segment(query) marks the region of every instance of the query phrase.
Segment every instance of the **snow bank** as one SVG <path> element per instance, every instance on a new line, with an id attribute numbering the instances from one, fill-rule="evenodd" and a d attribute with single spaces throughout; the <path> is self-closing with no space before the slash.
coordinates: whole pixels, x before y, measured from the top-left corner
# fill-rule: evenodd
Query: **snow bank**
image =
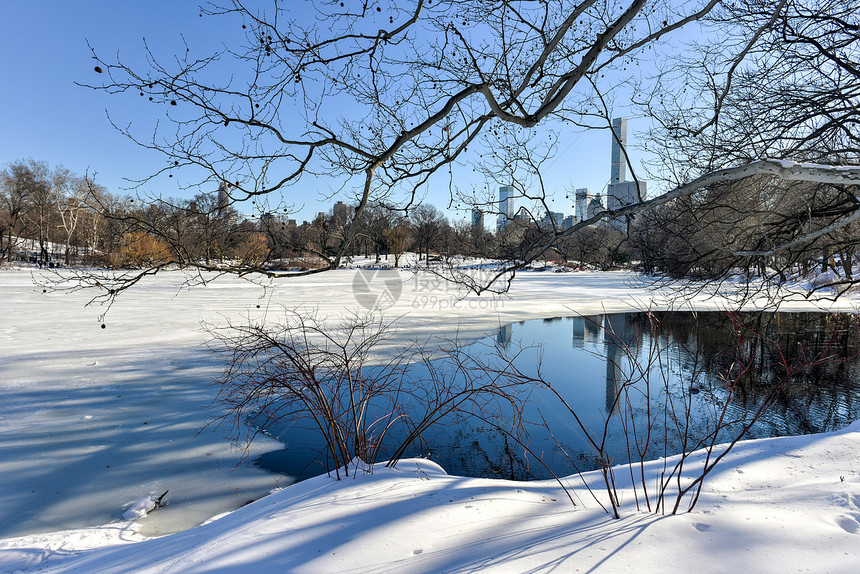
<path id="1" fill-rule="evenodd" d="M 567 480 L 578 506 L 573 506 L 557 483 L 550 481 L 523 483 L 449 476 L 433 462 L 417 459 L 403 460 L 394 470 L 375 465 L 372 474 L 364 473 L 339 481 L 325 475 L 299 483 L 198 528 L 156 539 L 98 549 L 81 549 L 71 534 L 59 534 L 50 542 L 56 546 L 62 540 L 63 553 L 45 553 L 47 537 L 0 542 L 0 568 L 57 572 L 143 573 L 168 572 L 542 572 L 627 572 L 694 571 L 701 574 L 731 572 L 856 572 L 860 549 L 860 423 L 832 434 L 759 440 L 739 444 L 708 482 L 695 513 L 663 517 L 634 510 L 632 489 L 622 483 L 623 517 L 616 521 L 603 512 L 575 477 Z M 599 487 L 597 472 L 584 475 L 594 488 Z M 660 461 L 648 465 L 648 473 L 659 473 Z"/>

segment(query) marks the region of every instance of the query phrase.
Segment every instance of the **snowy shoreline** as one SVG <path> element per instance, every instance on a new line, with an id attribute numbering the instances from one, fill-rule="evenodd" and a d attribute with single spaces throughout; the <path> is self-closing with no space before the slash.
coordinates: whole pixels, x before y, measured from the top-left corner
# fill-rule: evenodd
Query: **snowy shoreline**
<path id="1" fill-rule="evenodd" d="M 563 480 L 578 504 L 574 507 L 555 481 L 518 482 L 450 476 L 431 460 L 405 459 L 392 470 L 379 465 L 339 481 L 324 475 L 303 481 L 192 530 L 147 540 L 119 525 L 0 541 L 0 567 L 7 571 L 135 573 L 176 572 L 520 572 L 580 571 L 623 572 L 689 571 L 721 573 L 725 571 L 854 573 L 860 552 L 860 426 L 860 422 L 833 433 L 740 442 L 707 482 L 698 507 L 691 513 L 666 517 L 634 509 L 634 494 L 619 468 L 619 490 L 625 504 L 622 519 L 615 520 L 599 508 L 576 476 Z M 582 475 L 601 499 L 598 471 Z M 660 460 L 646 463 L 646 472 L 655 478 L 663 467 Z"/>
<path id="2" fill-rule="evenodd" d="M 487 551 L 485 562 L 451 550 L 454 541 L 436 517 L 422 527 L 431 533 L 423 548 L 406 549 L 419 532 L 378 540 L 404 554 L 359 549 L 373 526 L 333 509 L 329 499 L 347 500 L 359 507 L 368 494 L 362 485 L 399 481 L 406 466 L 354 480 L 303 487 L 304 482 L 242 508 L 247 501 L 267 494 L 281 479 L 247 465 L 232 469 L 239 457 L 221 433 L 196 433 L 213 413 L 205 407 L 215 391 L 206 384 L 216 367 L 201 346 L 206 337 L 199 323 L 275 315 L 280 305 L 309 305 L 331 319 L 360 307 L 352 293 L 353 269 L 287 280 L 267 289 L 230 278 L 180 292 L 181 273 L 163 273 L 121 297 L 99 330 L 98 308 L 85 308 L 86 294 L 44 294 L 33 285 L 29 269 L 0 272 L 0 338 L 4 349 L 0 358 L 0 438 L 5 451 L 13 454 L 0 460 L 0 500 L 6 507 L 2 522 L 31 520 L 31 533 L 45 530 L 37 515 L 62 510 L 69 518 L 54 523 L 72 530 L 0 540 L 0 571 L 53 566 L 64 570 L 82 559 L 104 571 L 128 571 L 107 563 L 120 550 L 141 560 L 133 570 L 156 567 L 146 560 L 180 560 L 169 571 L 192 571 L 189 560 L 239 569 L 243 563 L 267 564 L 281 572 L 286 561 L 297 571 L 341 570 L 348 564 L 356 571 L 499 570 L 547 569 L 565 553 L 549 541 L 533 546 L 527 533 L 510 536 L 510 548 L 502 547 L 503 536 L 477 547 Z M 458 328 L 461 338 L 477 338 L 512 320 L 666 307 L 671 298 L 636 284 L 635 273 L 522 273 L 508 295 L 495 299 L 457 296 L 430 278 L 403 273 L 403 293 L 387 315 L 398 316 L 403 340 L 443 336 Z M 76 551 L 186 529 L 214 515 L 236 511 L 204 528 L 245 520 L 252 509 L 296 506 L 308 488 L 320 491 L 312 506 L 334 514 L 307 528 L 327 533 L 347 529 L 348 535 L 333 554 L 310 556 L 285 549 L 308 533 L 268 539 L 257 522 L 230 526 L 267 539 L 259 553 L 233 546 L 237 554 L 227 560 L 227 549 L 206 553 L 196 542 L 198 559 L 183 555 L 183 543 L 202 536 L 200 528 L 148 541 L 173 550 L 146 558 L 149 551 L 126 545 L 111 551 L 92 551 L 75 558 Z M 787 471 L 782 459 L 802 445 L 857 443 L 860 428 L 856 422 L 850 431 L 792 439 L 772 457 L 764 447 L 746 443 L 732 457 L 761 449 L 756 464 L 766 470 L 735 486 L 728 478 L 749 463 L 743 457 L 722 463 L 706 504 L 697 507 L 696 517 L 707 510 L 724 520 L 704 529 L 693 526 L 697 536 L 714 537 L 723 523 L 727 537 L 736 531 L 735 514 L 725 515 L 714 488 L 729 494 L 729 505 L 770 483 L 780 489 L 803 489 L 804 472 L 774 477 Z M 834 460 L 813 448 L 803 462 L 819 469 L 807 503 L 822 537 L 844 538 L 846 551 L 857 542 L 860 500 L 857 455 L 848 450 Z M 584 538 L 567 542 L 577 548 L 596 535 L 621 541 L 623 534 L 611 534 L 614 522 L 585 497 L 585 514 L 562 502 L 552 483 L 513 483 L 503 486 L 515 493 L 555 492 L 553 505 L 567 505 L 539 528 L 566 541 L 571 527 Z M 79 520 L 94 502 L 116 509 L 91 517 L 89 524 L 113 522 L 134 501 L 169 490 L 168 505 L 133 526 L 126 523 L 85 529 Z M 633 512 L 619 528 L 658 532 L 682 528 Z M 468 488 L 501 488 L 499 481 L 448 477 L 436 468 L 432 479 Z M 830 571 L 847 571 L 857 552 L 839 553 L 829 565 Z M 719 309 L 727 306 L 722 300 L 699 297 L 684 308 Z M 819 571 L 820 559 L 783 562 L 794 571 L 804 563 Z M 788 503 L 776 501 L 767 510 L 781 516 L 792 511 Z M 260 440 L 251 455 L 278 448 L 274 440 Z M 856 297 L 830 306 L 834 310 L 856 311 Z M 819 310 L 818 306 L 796 301 L 782 310 Z M 517 510 L 515 503 L 495 505 L 497 517 Z M 803 530 L 811 519 L 785 522 L 785 528 Z M 402 487 L 419 501 L 434 493 Z M 794 532 L 773 544 L 794 546 Z M 689 526 L 691 518 L 677 517 L 664 522 Z M 402 524 L 422 523 L 399 510 Z M 480 538 L 485 525 L 462 530 Z M 610 553 L 614 562 L 627 551 L 623 545 Z M 130 444 L 115 439 L 118 431 L 134 439 Z M 627 557 L 642 572 L 640 554 Z M 684 547 L 669 545 L 666 550 L 680 553 Z M 447 551 L 452 561 L 437 562 Z M 825 484 L 831 474 L 839 484 Z"/>

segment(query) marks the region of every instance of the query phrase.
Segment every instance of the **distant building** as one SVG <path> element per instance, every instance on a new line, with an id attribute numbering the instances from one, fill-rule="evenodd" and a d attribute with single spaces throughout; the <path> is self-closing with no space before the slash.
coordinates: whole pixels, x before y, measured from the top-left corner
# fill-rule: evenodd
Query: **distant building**
<path id="1" fill-rule="evenodd" d="M 517 221 L 528 221 L 532 219 L 527 208 L 522 205 L 517 211 L 513 219 Z"/>
<path id="2" fill-rule="evenodd" d="M 577 222 L 576 215 L 569 215 L 563 219 L 561 227 L 562 231 L 565 231 L 573 227 Z"/>
<path id="3" fill-rule="evenodd" d="M 333 207 L 333 224 L 337 227 L 344 227 L 347 223 L 347 205 L 341 201 L 337 201 Z"/>
<path id="4" fill-rule="evenodd" d="M 262 231 L 267 232 L 267 233 L 276 228 L 278 222 L 276 216 L 271 212 L 265 212 L 260 215 L 260 220 L 258 228 Z"/>
<path id="5" fill-rule="evenodd" d="M 232 199 L 229 194 L 230 184 L 222 181 L 215 193 L 215 209 L 213 214 L 224 226 L 237 225 L 239 220 L 239 214 L 232 207 Z M 206 195 L 211 199 L 211 194 Z"/>
<path id="6" fill-rule="evenodd" d="M 586 214 L 587 214 L 589 204 L 592 198 L 591 191 L 587 188 L 575 189 L 575 215 L 577 222 L 581 221 L 587 218 Z"/>
<path id="7" fill-rule="evenodd" d="M 505 348 L 509 346 L 511 342 L 512 338 L 512 324 L 507 324 L 500 327 L 496 337 L 496 344 L 500 347 Z"/>
<path id="8" fill-rule="evenodd" d="M 627 122 L 626 118 L 617 118 L 612 120 L 611 170 L 610 185 L 626 181 L 626 172 L 627 162 L 624 154 L 627 144 Z"/>
<path id="9" fill-rule="evenodd" d="M 231 201 L 228 192 L 228 184 L 222 181 L 219 186 L 217 190 L 217 202 L 216 204 L 219 215 L 220 214 L 229 207 Z"/>
<path id="10" fill-rule="evenodd" d="M 497 227 L 499 231 L 503 230 L 514 217 L 514 190 L 512 186 L 500 186 L 499 191 L 499 213 Z"/>
<path id="11" fill-rule="evenodd" d="M 644 199 L 647 193 L 647 181 L 623 181 L 609 185 L 607 191 L 607 208 L 612 210 L 637 203 L 640 199 Z"/>
<path id="12" fill-rule="evenodd" d="M 595 194 L 589 202 L 586 213 L 586 218 L 590 218 L 596 215 L 604 209 L 600 194 Z"/>
<path id="13" fill-rule="evenodd" d="M 562 223 L 564 219 L 564 214 L 560 212 L 555 212 L 549 211 L 544 217 L 541 221 L 541 227 L 547 229 L 551 229 L 554 227 L 559 230 L 562 226 Z"/>
<path id="14" fill-rule="evenodd" d="M 477 208 L 473 208 L 472 211 L 471 226 L 474 231 L 484 231 L 484 212 Z"/>
<path id="15" fill-rule="evenodd" d="M 614 210 L 637 203 L 647 196 L 647 181 L 627 181 L 627 159 L 624 154 L 627 144 L 627 120 L 623 118 L 612 119 L 611 156 L 611 173 L 610 182 L 607 189 L 606 208 L 610 210 Z M 623 220 L 616 220 L 611 224 L 617 228 L 623 227 Z"/>

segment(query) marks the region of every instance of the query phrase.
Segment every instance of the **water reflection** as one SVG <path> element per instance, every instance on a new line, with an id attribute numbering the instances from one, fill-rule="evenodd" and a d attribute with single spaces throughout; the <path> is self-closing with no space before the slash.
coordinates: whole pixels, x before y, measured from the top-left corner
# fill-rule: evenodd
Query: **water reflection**
<path id="1" fill-rule="evenodd" d="M 852 317 L 810 313 L 745 315 L 731 319 L 724 313 L 615 313 L 517 323 L 501 328 L 495 339 L 507 349 L 524 349 L 514 363 L 523 370 L 540 361 L 542 373 L 574 408 L 594 437 L 605 435 L 607 448 L 616 464 L 639 457 L 654 458 L 694 447 L 697 439 L 715 433 L 721 406 L 727 404 L 724 421 L 729 421 L 716 440 L 729 440 L 767 401 L 771 407 L 745 434 L 745 439 L 832 431 L 860 418 L 860 371 L 858 330 L 850 327 L 834 332 L 835 323 L 852 321 Z M 546 422 L 552 433 L 538 425 L 532 426 L 527 446 L 557 474 L 596 468 L 597 461 L 583 433 L 548 393 L 536 388 L 525 412 L 528 420 Z M 510 460 L 509 445 L 480 440 L 468 444 L 472 449 L 481 444 L 485 460 Z M 516 478 L 549 477 L 548 471 L 516 448 L 524 463 L 511 475 Z M 447 463 L 451 472 L 476 475 L 499 475 L 487 469 Z M 435 450 L 438 456 L 460 449 L 456 440 Z M 758 344 L 753 336 L 754 331 L 763 332 L 773 345 Z M 651 426 L 651 442 L 643 437 Z M 650 391 L 650 402 L 646 400 L 645 387 Z"/>
<path id="2" fill-rule="evenodd" d="M 725 403 L 724 420 L 733 422 L 716 437 L 725 441 L 767 402 L 772 403 L 766 415 L 750 427 L 745 437 L 752 438 L 831 431 L 860 418 L 860 364 L 856 359 L 860 345 L 858 329 L 833 329 L 852 318 L 813 314 L 775 314 L 745 315 L 731 319 L 723 313 L 615 313 L 524 322 L 502 326 L 490 342 L 473 346 L 476 353 L 506 352 L 523 372 L 540 368 L 542 375 L 576 411 L 586 429 L 603 441 L 614 463 L 668 455 L 695 447 L 697 440 L 717 432 L 716 422 Z M 496 427 L 507 415 L 501 411 L 483 422 L 454 417 L 425 435 L 409 456 L 429 455 L 452 474 L 523 479 L 551 477 L 544 465 L 560 476 L 597 467 L 594 450 L 570 414 L 550 392 L 537 387 L 532 390 L 524 415 L 531 423 L 521 445 Z M 291 448 L 271 455 L 262 465 L 289 474 L 318 474 L 322 467 L 312 439 L 297 429 L 274 428 L 272 434 L 290 442 Z M 764 332 L 773 345 L 758 345 L 752 333 Z"/>
<path id="3" fill-rule="evenodd" d="M 513 328 L 512 324 L 507 324 L 500 327 L 497 334 L 496 339 L 496 345 L 503 347 L 507 347 L 510 343 L 512 338 Z"/>
<path id="4" fill-rule="evenodd" d="M 639 348 L 641 341 L 641 332 L 633 323 L 633 315 L 617 313 L 603 316 L 604 356 L 606 365 L 605 374 L 606 396 L 606 413 L 610 415 L 617 413 L 620 406 L 619 401 L 625 382 L 633 379 L 635 362 L 632 353 Z"/>

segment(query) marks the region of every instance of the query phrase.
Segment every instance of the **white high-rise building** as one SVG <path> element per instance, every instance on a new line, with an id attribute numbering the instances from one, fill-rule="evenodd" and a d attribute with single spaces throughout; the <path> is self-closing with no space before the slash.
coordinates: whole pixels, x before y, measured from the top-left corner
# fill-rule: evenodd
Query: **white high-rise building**
<path id="1" fill-rule="evenodd" d="M 637 187 L 637 182 L 633 181 L 624 181 L 609 185 L 607 193 L 607 208 L 612 210 L 636 203 L 641 199 L 644 199 L 647 191 L 647 182 L 639 180 Z"/>
<path id="2" fill-rule="evenodd" d="M 592 196 L 589 188 L 581 188 L 575 190 L 575 217 L 577 222 L 581 221 L 585 219 Z"/>
<path id="3" fill-rule="evenodd" d="M 226 183 L 222 181 L 219 185 L 217 192 L 217 201 L 216 205 L 219 213 L 225 210 L 230 204 L 230 197 L 228 191 L 228 187 Z"/>
<path id="4" fill-rule="evenodd" d="M 627 144 L 627 118 L 617 118 L 612 120 L 611 162 L 611 176 L 607 191 L 606 209 L 613 210 L 633 204 L 645 198 L 647 191 L 647 184 L 643 181 L 627 181 L 627 160 L 624 154 Z"/>
<path id="5" fill-rule="evenodd" d="M 596 215 L 604 209 L 600 194 L 595 194 L 589 201 L 586 214 L 586 218 L 590 218 Z"/>
<path id="6" fill-rule="evenodd" d="M 623 149 L 626 149 L 627 143 L 627 122 L 626 118 L 617 118 L 612 120 L 611 170 L 610 184 L 615 184 L 621 182 L 626 181 L 626 170 L 627 164 Z"/>

